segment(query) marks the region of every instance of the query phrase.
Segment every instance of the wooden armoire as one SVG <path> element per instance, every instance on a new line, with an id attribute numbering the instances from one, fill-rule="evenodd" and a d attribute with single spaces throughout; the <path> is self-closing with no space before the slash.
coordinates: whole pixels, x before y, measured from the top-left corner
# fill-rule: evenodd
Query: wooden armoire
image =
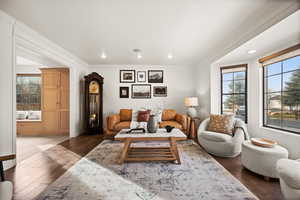
<path id="1" fill-rule="evenodd" d="M 69 87 L 69 68 L 41 68 L 42 74 L 42 119 L 44 134 L 49 135 L 69 135 L 69 92 L 70 94 Z"/>

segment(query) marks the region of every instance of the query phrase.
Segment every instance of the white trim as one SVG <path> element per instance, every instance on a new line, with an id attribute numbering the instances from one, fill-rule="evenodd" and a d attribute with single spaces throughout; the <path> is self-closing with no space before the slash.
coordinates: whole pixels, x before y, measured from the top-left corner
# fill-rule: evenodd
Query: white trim
<path id="1" fill-rule="evenodd" d="M 15 19 L 1 10 L 0 11 L 0 18 L 4 20 L 8 23 L 13 24 L 15 23 Z"/>
<path id="2" fill-rule="evenodd" d="M 15 35 L 17 43 L 22 46 L 29 47 L 30 47 L 30 49 L 40 53 L 61 63 L 65 65 L 74 66 L 79 66 L 88 67 L 88 64 L 84 61 L 69 52 L 58 45 L 52 42 L 48 39 L 41 35 L 37 32 L 31 29 L 21 22 L 17 21 L 16 20 L 16 25 L 15 29 L 16 29 Z"/>

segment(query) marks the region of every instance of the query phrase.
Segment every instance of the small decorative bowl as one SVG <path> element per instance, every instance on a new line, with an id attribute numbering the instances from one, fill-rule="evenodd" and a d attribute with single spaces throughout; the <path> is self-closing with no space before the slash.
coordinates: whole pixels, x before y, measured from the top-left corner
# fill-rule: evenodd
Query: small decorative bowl
<path id="1" fill-rule="evenodd" d="M 277 142 L 270 140 L 269 140 L 265 138 L 251 138 L 251 140 L 252 144 L 263 147 L 267 148 L 271 148 L 274 147 L 277 143 Z"/>
<path id="2" fill-rule="evenodd" d="M 169 126 L 166 126 L 165 128 L 168 133 L 172 131 L 175 127 L 171 126 L 167 125 Z"/>

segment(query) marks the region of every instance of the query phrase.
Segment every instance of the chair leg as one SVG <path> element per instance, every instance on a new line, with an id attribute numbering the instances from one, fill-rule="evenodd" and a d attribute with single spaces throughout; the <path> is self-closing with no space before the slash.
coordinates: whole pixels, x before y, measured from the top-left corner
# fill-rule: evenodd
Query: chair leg
<path id="1" fill-rule="evenodd" d="M 1 181 L 4 181 L 5 179 L 4 174 L 4 170 L 3 163 L 4 162 L 0 161 L 0 175 Z"/>

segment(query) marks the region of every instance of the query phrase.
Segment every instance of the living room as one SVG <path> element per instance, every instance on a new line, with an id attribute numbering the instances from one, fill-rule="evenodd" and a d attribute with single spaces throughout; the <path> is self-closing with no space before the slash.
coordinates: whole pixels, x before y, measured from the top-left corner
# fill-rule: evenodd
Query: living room
<path id="1" fill-rule="evenodd" d="M 167 1 L 163 2 L 131 1 L 124 2 L 110 1 L 73 2 L 66 0 L 57 2 L 49 1 L 31 1 L 1 0 L 0 5 L 0 30 L 1 34 L 0 61 L 1 69 L 0 160 L 4 167 L 0 182 L 0 199 L 175 199 L 300 199 L 300 135 L 299 107 L 300 29 L 300 2 L 296 0 L 281 1 L 275 0 L 251 1 Z M 17 58 L 21 47 L 31 54 L 49 58 L 60 67 L 67 67 L 69 72 L 69 135 L 63 140 L 44 148 L 34 156 L 23 160 L 17 159 L 22 152 L 17 149 L 17 126 L 16 77 L 18 70 Z M 24 71 L 30 72 L 29 67 L 24 66 Z"/>

